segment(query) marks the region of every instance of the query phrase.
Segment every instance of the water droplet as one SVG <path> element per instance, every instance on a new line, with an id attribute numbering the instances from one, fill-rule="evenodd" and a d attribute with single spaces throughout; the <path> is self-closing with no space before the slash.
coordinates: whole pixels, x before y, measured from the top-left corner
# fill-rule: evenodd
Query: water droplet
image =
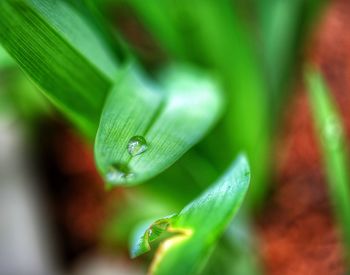
<path id="1" fill-rule="evenodd" d="M 146 141 L 144 137 L 140 136 L 135 136 L 131 138 L 128 143 L 127 149 L 130 155 L 133 156 L 139 155 L 146 151 L 148 148 L 147 142 Z"/>
<path id="2" fill-rule="evenodd" d="M 129 168 L 127 165 L 118 163 L 115 163 L 110 166 L 105 176 L 107 182 L 114 184 L 116 184 L 124 182 L 129 179 L 130 180 L 134 175 L 135 174 L 131 173 Z"/>
<path id="3" fill-rule="evenodd" d="M 148 233 L 149 241 L 152 241 L 156 239 L 168 228 L 169 224 L 169 222 L 167 221 L 160 221 L 162 222 L 157 222 L 152 225 L 148 230 Z"/>
<path id="4" fill-rule="evenodd" d="M 161 232 L 156 231 L 158 230 L 153 230 L 153 228 L 150 228 L 148 231 L 148 237 L 150 242 L 151 242 L 158 238 L 161 233 Z"/>

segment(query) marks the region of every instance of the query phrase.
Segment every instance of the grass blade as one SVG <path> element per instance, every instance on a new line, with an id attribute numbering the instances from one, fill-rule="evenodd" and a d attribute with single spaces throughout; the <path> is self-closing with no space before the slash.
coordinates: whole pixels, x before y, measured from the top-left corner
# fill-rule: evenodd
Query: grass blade
<path id="1" fill-rule="evenodd" d="M 163 44 L 165 49 L 171 54 L 181 58 L 187 57 L 189 48 L 187 46 L 184 42 L 174 19 L 176 8 L 172 2 L 166 1 L 148 0 L 147 2 L 140 0 L 131 0 L 126 2 L 134 8 L 140 18 L 141 17 L 148 29 L 152 30 L 152 34 L 156 37 L 158 41 Z"/>
<path id="2" fill-rule="evenodd" d="M 335 105 L 330 95 L 330 93 L 320 73 L 316 71 L 309 70 L 306 75 L 310 100 L 312 107 L 314 116 L 318 129 L 318 135 L 321 144 L 327 172 L 331 200 L 334 206 L 334 210 L 339 223 L 343 232 L 343 236 L 347 250 L 347 256 L 349 261 L 350 245 L 350 180 L 348 170 L 348 161 L 346 151 L 344 131 L 340 118 Z"/>
<path id="3" fill-rule="evenodd" d="M 0 2 L 0 42 L 26 73 L 44 90 L 46 95 L 70 118 L 91 137 L 95 134 L 105 97 L 117 72 L 117 66 L 101 40 L 87 20 L 83 18 L 65 1 L 14 0 L 5 0 Z"/>
<path id="4" fill-rule="evenodd" d="M 208 189 L 200 196 L 185 207 L 179 214 L 166 217 L 156 221 L 150 225 L 145 231 L 137 230 L 131 244 L 131 256 L 135 257 L 144 253 L 150 250 L 150 243 L 159 237 L 164 232 L 168 232 L 176 234 L 162 242 L 156 253 L 156 255 L 151 267 L 151 274 L 172 274 L 176 269 L 176 274 L 196 274 L 202 267 L 217 241 L 224 231 L 241 205 L 248 188 L 250 177 L 249 167 L 245 156 L 240 156 L 232 165 L 224 176 Z"/>
<path id="5" fill-rule="evenodd" d="M 135 66 L 131 65 L 120 78 L 106 101 L 95 143 L 95 154 L 98 167 L 111 185 L 130 185 L 142 182 L 161 172 L 172 164 L 203 136 L 206 131 L 212 126 L 218 117 L 222 107 L 220 94 L 216 84 L 201 73 L 187 68 L 174 68 L 164 73 L 161 79 L 161 84 L 159 88 L 146 80 Z M 135 136 L 144 138 L 147 151 L 133 157 L 127 149 L 130 140 Z"/>

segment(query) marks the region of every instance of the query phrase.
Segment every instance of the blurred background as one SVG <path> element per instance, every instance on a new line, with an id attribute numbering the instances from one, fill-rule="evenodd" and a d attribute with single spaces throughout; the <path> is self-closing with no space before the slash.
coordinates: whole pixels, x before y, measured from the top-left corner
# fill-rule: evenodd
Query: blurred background
<path id="1" fill-rule="evenodd" d="M 350 135 L 350 12 L 350 2 L 346 0 L 318 1 L 294 0 L 236 1 L 183 1 L 101 0 L 80 2 L 108 31 L 106 38 L 114 48 L 115 53 L 121 60 L 131 55 L 141 63 L 150 76 L 157 73 L 167 64 L 174 62 L 190 63 L 204 68 L 218 76 L 222 81 L 226 98 L 226 109 L 217 126 L 197 145 L 165 172 L 141 186 L 106 191 L 102 179 L 96 171 L 92 146 L 60 114 L 4 50 L 0 47 L 0 274 L 28 275 L 53 274 L 92 275 L 127 274 L 145 274 L 152 254 L 130 261 L 128 251 L 129 234 L 140 221 L 169 214 L 180 210 L 223 172 L 238 151 L 246 150 L 252 166 L 252 183 L 245 205 L 220 241 L 203 274 L 346 274 L 345 250 L 329 196 L 326 171 L 303 78 L 304 65 L 311 63 L 320 70 L 331 91 L 342 120 L 348 143 Z"/>

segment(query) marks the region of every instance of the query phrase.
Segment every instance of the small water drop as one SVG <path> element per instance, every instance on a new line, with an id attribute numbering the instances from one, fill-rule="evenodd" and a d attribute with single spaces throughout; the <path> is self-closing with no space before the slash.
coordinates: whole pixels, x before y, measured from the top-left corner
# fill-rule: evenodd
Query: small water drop
<path id="1" fill-rule="evenodd" d="M 156 239 L 168 228 L 169 224 L 169 222 L 167 221 L 162 221 L 160 222 L 155 223 L 148 229 L 148 233 L 149 241 L 152 241 Z"/>
<path id="2" fill-rule="evenodd" d="M 130 155 L 133 156 L 139 155 L 146 151 L 148 149 L 148 145 L 144 137 L 142 136 L 135 136 L 131 138 L 128 143 L 127 149 Z"/>
<path id="3" fill-rule="evenodd" d="M 115 163 L 110 166 L 105 176 L 107 182 L 114 184 L 124 182 L 134 176 L 134 174 L 130 172 L 130 170 L 127 165 L 122 164 L 118 163 Z"/>

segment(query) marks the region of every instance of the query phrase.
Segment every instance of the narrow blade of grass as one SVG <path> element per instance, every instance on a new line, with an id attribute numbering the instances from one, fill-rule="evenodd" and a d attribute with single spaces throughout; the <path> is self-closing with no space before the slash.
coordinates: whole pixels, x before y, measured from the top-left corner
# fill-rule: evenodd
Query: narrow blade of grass
<path id="1" fill-rule="evenodd" d="M 347 250 L 347 258 L 349 261 L 350 245 L 350 179 L 348 170 L 349 164 L 345 141 L 344 130 L 341 120 L 334 103 L 329 90 L 320 73 L 312 69 L 308 69 L 306 76 L 308 87 L 309 96 L 313 112 L 314 118 L 318 128 L 318 135 L 322 150 L 327 172 L 331 200 L 334 206 L 335 213 L 342 230 L 343 236 Z"/>
<path id="2" fill-rule="evenodd" d="M 83 18 L 65 1 L 14 0 L 5 0 L 0 2 L 0 42 L 21 67 L 57 106 L 83 130 L 88 136 L 93 137 L 97 128 L 100 114 L 106 95 L 117 72 L 117 66 L 111 57 L 108 50 L 87 20 Z"/>
<path id="3" fill-rule="evenodd" d="M 176 7 L 173 2 L 165 1 L 149 0 L 146 2 L 142 0 L 132 0 L 128 1 L 124 1 L 134 8 L 138 15 L 143 21 L 147 27 L 157 39 L 164 47 L 169 53 L 181 58 L 188 56 L 188 48 L 184 42 L 179 31 L 178 27 L 176 23 Z"/>

